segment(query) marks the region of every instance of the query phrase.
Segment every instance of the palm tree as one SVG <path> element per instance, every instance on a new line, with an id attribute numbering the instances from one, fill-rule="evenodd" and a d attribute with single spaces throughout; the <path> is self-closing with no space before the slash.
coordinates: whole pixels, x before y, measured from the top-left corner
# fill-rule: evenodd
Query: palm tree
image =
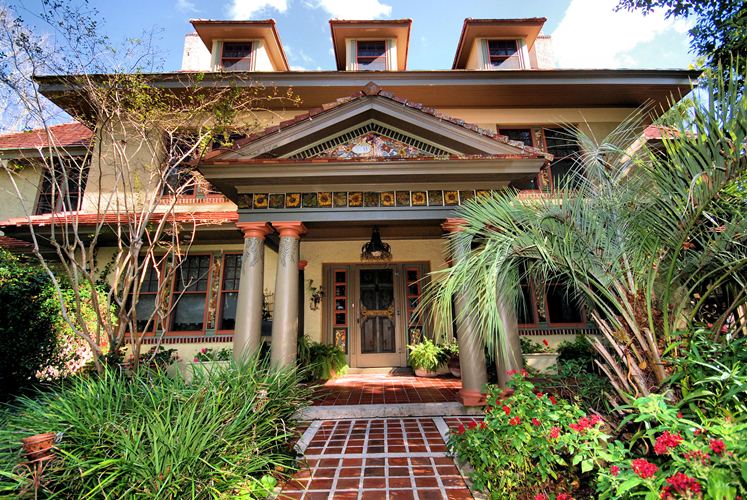
<path id="1" fill-rule="evenodd" d="M 471 201 L 459 209 L 458 216 L 465 219 L 464 230 L 450 235 L 452 249 L 472 244 L 472 252 L 448 269 L 435 273 L 424 295 L 423 311 L 431 315 L 436 325 L 451 325 L 452 300 L 461 290 L 469 290 L 471 300 L 463 312 L 478 322 L 487 348 L 507 362 L 517 333 L 502 320 L 501 304 L 520 304 L 520 283 L 525 279 L 535 283 L 566 282 L 574 299 L 583 302 L 603 335 L 591 340 L 603 361 L 598 363 L 622 401 L 659 390 L 668 376 L 665 357 L 678 354 L 680 334 L 698 320 L 705 304 L 720 299 L 720 315 L 714 323 L 714 336 L 737 308 L 745 304 L 745 267 L 747 263 L 747 206 L 744 194 L 747 108 L 739 78 L 709 82 L 686 122 L 677 123 L 663 141 L 663 148 L 633 147 L 640 136 L 644 112 L 639 110 L 600 142 L 576 128 L 572 132 L 582 151 L 568 180 L 548 197 L 524 199 L 511 189 Z M 724 303 L 724 290 L 739 290 L 729 296 Z"/>

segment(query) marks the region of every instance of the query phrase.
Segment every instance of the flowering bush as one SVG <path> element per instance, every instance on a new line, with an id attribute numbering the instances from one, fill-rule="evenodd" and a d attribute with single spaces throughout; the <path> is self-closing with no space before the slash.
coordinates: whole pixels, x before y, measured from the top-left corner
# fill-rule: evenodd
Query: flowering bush
<path id="1" fill-rule="evenodd" d="M 647 498 L 696 498 L 733 499 L 747 494 L 747 447 L 747 425 L 723 418 L 690 420 L 683 417 L 678 409 L 667 405 L 663 395 L 652 395 L 635 400 L 631 406 L 623 408 L 630 413 L 621 425 L 632 422 L 641 425 L 646 429 L 638 439 L 632 439 L 630 443 L 631 452 L 608 469 L 601 470 L 598 476 L 597 490 L 600 498 L 623 498 L 631 496 L 643 496 Z"/>
<path id="2" fill-rule="evenodd" d="M 604 432 L 601 417 L 585 415 L 577 405 L 536 391 L 534 385 L 525 378 L 526 372 L 508 372 L 514 375 L 509 384 L 510 390 L 504 391 L 497 387 L 490 387 L 484 421 L 453 430 L 449 440 L 449 448 L 460 460 L 469 462 L 474 470 L 471 475 L 476 488 L 488 492 L 494 499 L 529 495 L 533 498 L 569 498 L 573 491 L 579 488 L 583 478 L 585 485 L 593 481 L 593 471 L 604 466 L 604 461 L 614 462 L 623 452 L 621 445 L 607 446 L 608 435 Z"/>
<path id="3" fill-rule="evenodd" d="M 210 348 L 203 348 L 196 353 L 193 362 L 225 361 L 231 360 L 232 356 L 232 349 L 228 348 L 217 350 Z"/>

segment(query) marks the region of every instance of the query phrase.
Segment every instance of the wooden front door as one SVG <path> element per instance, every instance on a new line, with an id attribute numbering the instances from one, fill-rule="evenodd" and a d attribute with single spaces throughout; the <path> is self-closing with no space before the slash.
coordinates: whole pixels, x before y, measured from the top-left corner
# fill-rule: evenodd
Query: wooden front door
<path id="1" fill-rule="evenodd" d="M 427 263 L 382 263 L 378 264 L 325 264 L 325 289 L 333 293 L 326 302 L 325 327 L 326 337 L 330 343 L 335 343 L 347 351 L 350 367 L 402 367 L 407 365 L 407 344 L 414 340 L 409 337 L 421 336 L 423 329 L 419 320 L 415 319 L 414 312 L 421 293 L 421 279 L 428 273 Z"/>

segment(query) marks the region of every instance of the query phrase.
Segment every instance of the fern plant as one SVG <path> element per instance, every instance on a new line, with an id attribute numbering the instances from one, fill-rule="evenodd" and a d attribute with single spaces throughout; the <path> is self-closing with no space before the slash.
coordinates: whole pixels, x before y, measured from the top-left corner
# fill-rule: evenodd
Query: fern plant
<path id="1" fill-rule="evenodd" d="M 410 352 L 409 357 L 409 364 L 414 369 L 422 369 L 428 371 L 435 371 L 449 360 L 450 354 L 447 350 L 436 344 L 429 338 L 425 338 L 419 343 L 407 346 Z"/>

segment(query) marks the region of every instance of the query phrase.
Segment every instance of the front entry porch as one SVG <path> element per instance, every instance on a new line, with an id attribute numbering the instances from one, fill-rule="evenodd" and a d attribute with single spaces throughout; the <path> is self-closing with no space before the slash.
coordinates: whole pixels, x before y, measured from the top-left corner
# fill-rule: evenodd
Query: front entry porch
<path id="1" fill-rule="evenodd" d="M 314 397 L 313 406 L 339 406 L 343 405 L 400 404 L 455 403 L 459 401 L 459 392 L 463 386 L 460 379 L 448 376 L 429 378 L 415 377 L 411 374 L 374 374 L 367 373 L 347 375 L 328 381 L 316 390 Z"/>

